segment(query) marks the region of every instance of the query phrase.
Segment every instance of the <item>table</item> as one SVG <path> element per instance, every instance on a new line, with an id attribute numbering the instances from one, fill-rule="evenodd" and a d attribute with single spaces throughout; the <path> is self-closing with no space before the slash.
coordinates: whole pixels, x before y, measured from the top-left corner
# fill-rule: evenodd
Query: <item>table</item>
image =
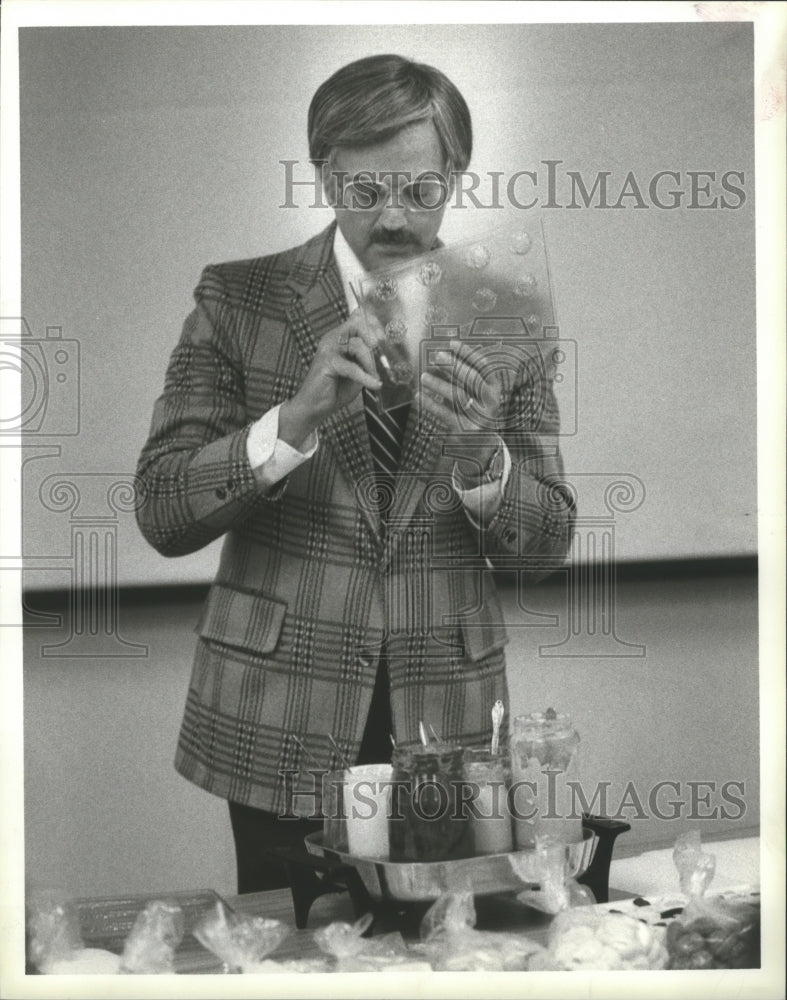
<path id="1" fill-rule="evenodd" d="M 239 913 L 277 918 L 291 925 L 292 930 L 275 954 L 277 958 L 313 957 L 321 954 L 312 939 L 314 930 L 335 920 L 354 921 L 355 915 L 349 896 L 345 893 L 321 896 L 312 904 L 307 928 L 299 930 L 293 927 L 293 905 L 289 889 L 228 897 L 227 902 Z M 646 848 L 635 855 L 612 860 L 610 868 L 610 901 L 678 890 L 677 877 L 672 860 L 672 848 Z M 753 830 L 751 836 L 717 840 L 707 839 L 703 848 L 717 856 L 717 867 L 711 891 L 720 891 L 744 884 L 755 885 L 759 883 L 759 836 Z M 549 916 L 522 906 L 509 897 L 489 897 L 476 899 L 479 928 L 489 930 L 514 930 L 525 934 L 538 943 L 545 945 L 551 920 Z M 416 936 L 418 927 L 412 927 L 405 937 Z"/>
<path id="2" fill-rule="evenodd" d="M 319 896 L 311 905 L 307 926 L 299 930 L 295 925 L 292 894 L 289 889 L 250 894 L 227 896 L 225 900 L 236 913 L 278 919 L 290 926 L 290 933 L 272 957 L 281 960 L 318 957 L 321 953 L 314 940 L 314 930 L 337 920 L 352 922 L 356 919 L 355 908 L 348 892 L 334 892 Z M 671 859 L 671 848 L 658 847 L 637 853 L 615 859 L 610 866 L 610 901 L 678 891 L 677 876 Z M 478 929 L 520 932 L 539 944 L 546 944 L 551 917 L 517 903 L 513 894 L 475 898 Z M 753 830 L 751 836 L 722 840 L 707 839 L 703 847 L 717 856 L 717 870 L 710 891 L 719 891 L 744 884 L 755 885 L 759 884 L 759 838 Z M 176 957 L 176 971 L 184 973 L 215 973 L 221 971 L 216 959 L 200 949 L 192 937 L 192 946 L 182 948 Z M 401 931 L 404 939 L 417 939 L 419 921 L 428 904 L 410 910 L 408 919 L 397 917 L 396 929 Z M 376 932 L 395 929 L 375 924 Z"/>
<path id="3" fill-rule="evenodd" d="M 277 918 L 291 925 L 291 932 L 272 957 L 279 959 L 310 958 L 322 955 L 314 940 L 314 930 L 335 920 L 352 922 L 356 919 L 350 899 L 346 893 L 321 896 L 312 905 L 307 929 L 294 928 L 292 900 L 289 890 L 276 890 L 267 892 L 228 897 L 227 901 L 237 913 Z M 527 935 L 540 944 L 546 943 L 551 917 L 517 903 L 510 896 L 475 900 L 479 929 L 517 931 Z M 405 940 L 417 940 L 418 932 L 417 919 L 402 931 Z"/>
<path id="4" fill-rule="evenodd" d="M 646 895 L 665 891 L 667 887 L 677 887 L 671 847 L 650 849 L 630 857 L 625 856 L 626 850 L 620 851 L 621 857 L 613 858 L 610 867 L 610 885 L 638 895 Z M 744 884 L 759 884 L 759 866 L 760 840 L 755 830 L 751 836 L 717 840 L 709 838 L 703 842 L 703 850 L 716 856 L 716 870 L 710 888 L 710 892 L 722 892 Z"/>

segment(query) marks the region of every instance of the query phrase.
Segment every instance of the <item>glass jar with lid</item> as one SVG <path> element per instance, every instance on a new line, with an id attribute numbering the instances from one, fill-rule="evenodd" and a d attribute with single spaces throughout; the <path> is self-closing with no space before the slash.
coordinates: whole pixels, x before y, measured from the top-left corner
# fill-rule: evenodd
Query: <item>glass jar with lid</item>
<path id="1" fill-rule="evenodd" d="M 426 746 L 397 747 L 393 754 L 392 800 L 389 826 L 391 861 L 432 862 L 470 857 L 473 853 L 473 835 L 469 815 L 461 807 L 463 775 L 463 749 L 451 744 L 433 743 Z"/>
<path id="2" fill-rule="evenodd" d="M 576 791 L 579 781 L 578 749 L 580 737 L 572 725 L 570 716 L 549 709 L 513 718 L 510 739 L 512 782 L 509 801 L 514 823 L 515 841 L 517 848 L 533 848 L 537 837 L 547 835 L 566 844 L 581 841 L 583 836 L 581 805 Z"/>

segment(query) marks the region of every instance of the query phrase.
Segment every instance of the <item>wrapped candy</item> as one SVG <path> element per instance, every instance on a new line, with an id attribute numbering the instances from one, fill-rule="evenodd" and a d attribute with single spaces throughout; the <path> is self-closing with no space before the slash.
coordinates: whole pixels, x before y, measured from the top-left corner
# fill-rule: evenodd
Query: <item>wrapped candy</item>
<path id="1" fill-rule="evenodd" d="M 28 948 L 31 962 L 43 974 L 111 974 L 117 973 L 120 962 L 119 956 L 105 949 L 84 948 L 80 932 L 77 912 L 58 894 L 50 891 L 40 891 L 33 894 L 29 907 L 28 928 L 29 941 Z"/>
<path id="2" fill-rule="evenodd" d="M 174 971 L 173 960 L 175 951 L 183 938 L 185 925 L 182 911 L 178 905 L 163 901 L 152 901 L 140 912 L 126 939 L 120 966 L 120 972 L 138 974 L 153 974 L 170 973 Z"/>
<path id="3" fill-rule="evenodd" d="M 697 897 L 691 900 L 680 916 L 670 924 L 667 930 L 667 942 L 670 969 L 758 968 L 760 964 L 760 902 L 745 898 L 733 899 Z"/>
<path id="4" fill-rule="evenodd" d="M 696 829 L 678 837 L 673 850 L 673 860 L 678 871 L 681 891 L 692 897 L 699 897 L 704 895 L 714 875 L 716 860 L 714 855 L 705 853 L 701 851 L 700 834 Z"/>
<path id="5" fill-rule="evenodd" d="M 339 920 L 315 931 L 314 938 L 321 950 L 336 959 L 335 972 L 431 971 L 431 966 L 410 955 L 401 934 L 395 932 L 372 938 L 362 937 L 373 921 L 372 914 L 366 914 L 351 924 Z"/>
<path id="6" fill-rule="evenodd" d="M 651 927 L 625 914 L 598 910 L 594 908 L 578 908 L 561 911 L 555 918 L 550 928 L 547 952 L 533 956 L 529 964 L 530 971 L 651 970 L 664 969 L 667 963 L 667 952 L 664 941 L 664 928 Z"/>
<path id="7" fill-rule="evenodd" d="M 289 971 L 277 963 L 263 963 L 288 934 L 288 928 L 280 921 L 266 918 L 234 915 L 229 920 L 221 903 L 217 903 L 214 912 L 205 917 L 195 929 L 194 934 L 198 941 L 219 958 L 231 972 Z M 272 970 L 269 965 L 276 965 Z"/>
<path id="8" fill-rule="evenodd" d="M 278 960 L 266 959 L 258 963 L 253 963 L 242 971 L 249 973 L 260 974 L 302 974 L 325 973 L 331 971 L 327 960 L 317 957 L 309 958 L 285 960 Z"/>
<path id="9" fill-rule="evenodd" d="M 515 871 L 525 880 L 531 879 L 538 885 L 524 890 L 516 896 L 519 901 L 547 913 L 554 914 L 571 907 L 593 905 L 596 901 L 590 889 L 577 883 L 575 879 L 569 877 L 566 845 L 548 836 L 537 836 L 532 866 L 528 854 L 512 854 L 509 860 Z"/>
<path id="10" fill-rule="evenodd" d="M 345 958 L 359 954 L 368 943 L 362 936 L 374 921 L 372 913 L 367 913 L 352 924 L 341 921 L 336 921 L 314 932 L 315 941 L 322 951 L 339 959 Z"/>
<path id="11" fill-rule="evenodd" d="M 424 915 L 420 930 L 421 943 L 414 948 L 428 960 L 433 969 L 440 971 L 524 971 L 533 956 L 543 951 L 542 947 L 521 934 L 479 931 L 475 929 L 476 915 L 472 892 L 443 894 Z"/>
<path id="12" fill-rule="evenodd" d="M 760 909 L 758 897 L 707 898 L 706 892 L 715 872 L 715 856 L 702 851 L 699 832 L 694 830 L 677 838 L 673 851 L 673 859 L 679 875 L 681 890 L 689 896 L 688 903 L 676 920 L 671 923 L 667 932 L 667 944 L 670 958 L 669 967 L 675 969 L 758 968 L 760 960 Z"/>

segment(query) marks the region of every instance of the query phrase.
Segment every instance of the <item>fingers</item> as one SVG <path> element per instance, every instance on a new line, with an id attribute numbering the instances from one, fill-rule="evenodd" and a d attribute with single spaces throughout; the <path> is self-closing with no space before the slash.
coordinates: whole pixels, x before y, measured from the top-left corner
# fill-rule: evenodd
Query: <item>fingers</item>
<path id="1" fill-rule="evenodd" d="M 482 374 L 469 362 L 458 358 L 453 351 L 437 351 L 435 358 L 436 363 L 422 376 L 422 384 L 431 391 L 443 397 L 448 402 L 452 401 L 463 408 L 472 399 L 484 402 L 486 384 Z"/>
<path id="2" fill-rule="evenodd" d="M 376 368 L 372 352 L 368 346 L 362 338 L 355 336 L 348 339 L 347 343 L 343 345 L 344 355 L 354 358 L 365 371 L 377 379 Z"/>
<path id="3" fill-rule="evenodd" d="M 441 397 L 432 396 L 432 390 L 425 386 L 418 393 L 416 398 L 420 409 L 433 415 L 442 423 L 450 428 L 453 426 L 453 409 L 447 406 L 445 400 Z M 440 402 L 436 401 L 439 397 Z"/>
<path id="4" fill-rule="evenodd" d="M 437 377 L 448 385 L 454 385 L 453 398 L 456 404 L 463 408 L 471 401 L 475 402 L 492 416 L 500 404 L 502 396 L 502 387 L 500 381 L 499 361 L 494 370 L 490 370 L 491 359 L 485 345 L 455 341 L 450 341 L 450 350 L 439 350 L 435 356 L 436 364 L 430 368 L 430 374 Z"/>
<path id="5" fill-rule="evenodd" d="M 339 330 L 350 332 L 350 336 L 357 335 L 371 350 L 381 340 L 385 337 L 383 328 L 375 316 L 365 312 L 359 307 L 354 310 Z"/>
<path id="6" fill-rule="evenodd" d="M 347 357 L 337 354 L 332 359 L 332 367 L 336 375 L 359 384 L 373 391 L 379 390 L 382 384 L 379 378 L 375 375 L 369 374 L 361 365 L 354 362 Z"/>
<path id="7" fill-rule="evenodd" d="M 358 363 L 368 374 L 376 376 L 376 369 L 371 349 L 364 338 L 359 334 L 356 323 L 351 318 L 334 331 L 335 335 L 326 339 L 326 345 L 331 353 L 335 353 L 342 357 L 350 357 L 355 359 Z"/>
<path id="8" fill-rule="evenodd" d="M 424 396 L 431 399 L 437 404 L 443 406 L 466 408 L 471 397 L 461 386 L 446 378 L 438 376 L 430 372 L 423 372 L 421 379 L 421 384 L 424 391 Z"/>

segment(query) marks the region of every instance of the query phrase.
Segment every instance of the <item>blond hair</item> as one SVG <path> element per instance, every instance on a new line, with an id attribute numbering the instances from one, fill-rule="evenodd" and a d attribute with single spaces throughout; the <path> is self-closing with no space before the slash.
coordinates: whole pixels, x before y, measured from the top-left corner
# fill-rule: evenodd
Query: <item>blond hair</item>
<path id="1" fill-rule="evenodd" d="M 472 126 L 468 106 L 456 86 L 438 69 L 397 55 L 379 55 L 360 59 L 341 68 L 320 86 L 314 94 L 308 113 L 308 132 L 310 159 L 316 166 L 325 163 L 337 147 L 374 145 L 387 140 L 406 126 L 423 121 L 432 121 L 439 137 L 448 171 L 465 171 L 472 153 Z"/>

